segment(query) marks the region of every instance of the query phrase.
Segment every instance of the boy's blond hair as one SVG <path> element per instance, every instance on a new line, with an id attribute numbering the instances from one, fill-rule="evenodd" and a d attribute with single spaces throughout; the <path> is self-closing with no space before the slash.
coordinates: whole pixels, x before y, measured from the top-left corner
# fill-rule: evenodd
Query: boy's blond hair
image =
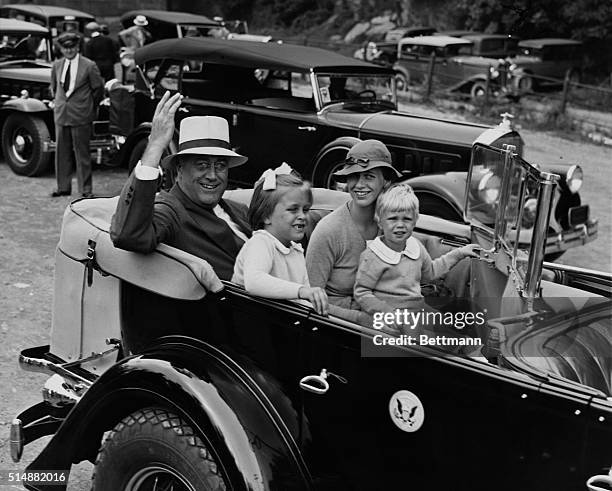
<path id="1" fill-rule="evenodd" d="M 393 184 L 381 193 L 377 199 L 374 218 L 379 223 L 382 216 L 391 212 L 413 212 L 415 223 L 419 217 L 419 201 L 410 185 L 409 184 Z"/>

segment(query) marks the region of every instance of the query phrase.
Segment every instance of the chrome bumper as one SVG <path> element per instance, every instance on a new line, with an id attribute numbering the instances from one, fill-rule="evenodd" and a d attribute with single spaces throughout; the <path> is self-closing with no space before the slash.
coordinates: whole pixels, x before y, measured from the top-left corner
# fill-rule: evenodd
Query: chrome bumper
<path id="1" fill-rule="evenodd" d="M 598 228 L 598 220 L 588 220 L 587 222 L 574 227 L 572 230 L 567 231 L 563 231 L 557 234 L 549 234 L 546 241 L 545 252 L 547 254 L 565 251 L 576 246 L 583 245 L 594 240 L 597 236 Z"/>

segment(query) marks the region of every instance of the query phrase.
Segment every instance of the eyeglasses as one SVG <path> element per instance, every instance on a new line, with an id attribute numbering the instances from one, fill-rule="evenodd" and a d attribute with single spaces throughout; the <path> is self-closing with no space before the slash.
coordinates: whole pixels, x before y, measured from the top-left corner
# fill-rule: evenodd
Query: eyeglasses
<path id="1" fill-rule="evenodd" d="M 358 165 L 361 167 L 367 167 L 371 159 L 367 158 L 361 158 L 349 157 L 345 160 L 345 164 L 350 165 Z"/>

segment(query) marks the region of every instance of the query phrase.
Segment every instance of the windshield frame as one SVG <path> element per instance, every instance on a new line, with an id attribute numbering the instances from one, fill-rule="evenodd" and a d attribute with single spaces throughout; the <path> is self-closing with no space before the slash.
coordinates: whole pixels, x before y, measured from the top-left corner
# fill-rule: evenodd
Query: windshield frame
<path id="1" fill-rule="evenodd" d="M 44 40 L 44 56 L 37 56 L 38 51 L 32 52 L 35 56 L 32 58 L 22 56 L 12 57 L 10 56 L 5 58 L 3 55 L 0 55 L 0 63 L 8 63 L 21 60 L 42 61 L 50 62 L 51 60 L 52 47 L 50 38 L 48 33 L 23 31 L 8 31 L 1 34 L 1 38 L 7 37 L 8 38 L 14 38 L 21 37 L 18 41 L 11 46 L 6 46 L 11 49 L 12 49 L 19 44 L 26 41 L 29 37 L 39 39 L 38 45 L 39 47 Z"/>
<path id="2" fill-rule="evenodd" d="M 328 107 L 340 104 L 377 104 L 395 110 L 397 109 L 397 94 L 395 84 L 395 80 L 392 74 L 368 73 L 347 71 L 335 72 L 323 70 L 319 71 L 311 70 L 311 81 L 318 111 L 322 111 Z M 320 77 L 347 78 L 353 77 L 367 79 L 365 78 L 388 79 L 389 84 L 388 89 L 391 94 L 391 100 L 375 99 L 376 100 L 360 99 L 334 99 L 327 101 L 324 100 L 324 96 L 321 91 Z"/>

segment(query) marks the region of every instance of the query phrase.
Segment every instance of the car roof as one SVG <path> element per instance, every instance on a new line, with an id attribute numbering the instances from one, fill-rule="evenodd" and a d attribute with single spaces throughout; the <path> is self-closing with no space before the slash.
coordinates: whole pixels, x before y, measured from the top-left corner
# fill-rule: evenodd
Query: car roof
<path id="1" fill-rule="evenodd" d="M 470 41 L 462 38 L 458 38 L 447 36 L 435 35 L 430 36 L 422 36 L 402 39 L 399 44 L 401 45 L 408 44 L 414 44 L 430 46 L 441 47 L 452 45 L 469 45 L 474 44 Z"/>
<path id="2" fill-rule="evenodd" d="M 38 14 L 44 17 L 57 17 L 70 16 L 94 19 L 93 15 L 84 12 L 69 8 L 44 5 L 20 4 L 8 4 L 2 6 L 1 9 L 4 10 L 12 9 L 33 14 Z"/>
<path id="3" fill-rule="evenodd" d="M 524 47 L 542 48 L 543 46 L 554 45 L 581 45 L 581 42 L 569 39 L 557 38 L 541 38 L 539 39 L 532 39 L 524 40 L 519 42 L 519 46 Z"/>
<path id="4" fill-rule="evenodd" d="M 484 39 L 512 39 L 517 40 L 518 38 L 512 35 L 506 34 L 495 34 L 475 33 L 470 34 L 465 34 L 462 38 L 471 40 Z"/>
<path id="5" fill-rule="evenodd" d="M 193 37 L 191 38 L 167 39 L 155 42 L 138 49 L 135 54 L 136 63 L 140 64 L 150 60 L 163 58 L 184 59 L 202 59 L 211 63 L 247 67 L 287 70 L 302 72 L 308 72 L 312 69 L 352 70 L 358 73 L 394 74 L 393 70 L 319 48 L 297 45 L 234 40 L 227 40 L 204 37 Z"/>
<path id="6" fill-rule="evenodd" d="M 159 21 L 177 24 L 204 24 L 219 25 L 219 22 L 202 15 L 195 14 L 184 12 L 171 11 L 148 9 L 140 9 L 127 12 L 122 15 L 120 19 L 122 24 L 132 19 L 138 15 L 143 15 L 148 18 Z"/>
<path id="7" fill-rule="evenodd" d="M 49 30 L 46 28 L 35 23 L 27 22 L 15 19 L 0 18 L 0 32 L 28 32 L 43 33 L 48 34 Z"/>

